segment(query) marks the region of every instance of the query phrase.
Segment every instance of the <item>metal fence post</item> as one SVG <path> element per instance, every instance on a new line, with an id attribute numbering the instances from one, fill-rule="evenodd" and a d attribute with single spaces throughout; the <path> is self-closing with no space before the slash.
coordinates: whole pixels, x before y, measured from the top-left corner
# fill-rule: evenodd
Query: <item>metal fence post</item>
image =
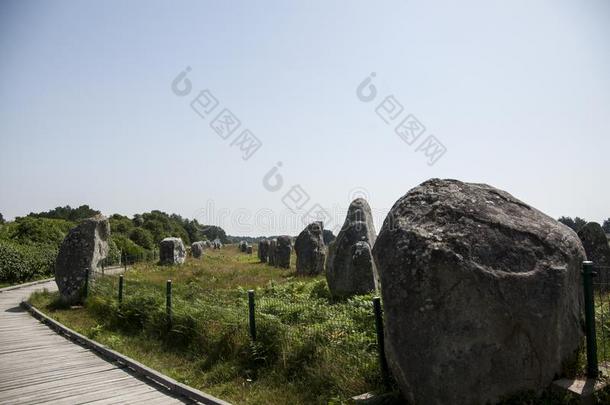
<path id="1" fill-rule="evenodd" d="M 85 276 L 85 281 L 83 293 L 85 299 L 88 298 L 89 291 L 89 287 L 90 269 L 87 269 Z"/>
<path id="2" fill-rule="evenodd" d="M 124 277 L 123 275 L 119 275 L 118 297 L 118 299 L 119 304 L 121 304 L 123 300 L 123 295 L 124 281 Z"/>
<path id="3" fill-rule="evenodd" d="M 587 368 L 587 376 L 590 378 L 597 378 L 599 373 L 597 355 L 597 345 L 595 319 L 595 307 L 592 278 L 597 274 L 595 273 L 592 261 L 584 261 L 582 265 L 583 270 L 582 273 L 583 277 L 585 318 L 586 340 Z"/>
<path id="4" fill-rule="evenodd" d="M 167 326 L 168 330 L 171 330 L 172 324 L 172 282 L 171 280 L 167 280 L 166 285 L 166 308 Z"/>
<path id="5" fill-rule="evenodd" d="M 255 301 L 254 290 L 248 290 L 249 315 L 249 326 L 251 339 L 256 342 L 256 330 L 255 307 Z"/>
<path id="6" fill-rule="evenodd" d="M 387 386 L 389 382 L 389 374 L 387 362 L 385 353 L 384 338 L 384 330 L 383 317 L 380 297 L 373 297 L 373 305 L 377 338 L 377 343 L 379 360 L 382 379 L 384 384 Z"/>

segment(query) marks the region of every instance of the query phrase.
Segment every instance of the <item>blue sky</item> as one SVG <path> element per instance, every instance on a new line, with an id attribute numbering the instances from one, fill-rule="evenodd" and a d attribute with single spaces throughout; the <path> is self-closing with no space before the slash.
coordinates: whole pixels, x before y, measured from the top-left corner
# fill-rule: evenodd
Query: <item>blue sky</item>
<path id="1" fill-rule="evenodd" d="M 367 195 L 379 227 L 389 207 L 408 190 L 429 178 L 437 177 L 487 183 L 503 189 L 552 216 L 577 215 L 598 221 L 610 216 L 610 191 L 606 177 L 610 167 L 610 1 L 416 2 L 408 1 L 386 2 L 342 1 L 275 2 L 25 1 L 0 1 L 0 210 L 8 218 L 58 206 L 88 204 L 107 213 L 127 214 L 159 209 L 223 226 L 229 233 L 251 235 L 299 232 L 303 214 L 322 206 L 338 225 L 352 196 Z M 410 113 L 427 128 L 418 141 L 409 146 L 394 131 L 397 122 Z M 242 125 L 225 141 L 209 125 L 222 108 L 230 109 Z M 205 88 L 220 102 L 210 116 L 202 118 L 191 109 L 190 102 Z M 247 161 L 233 141 L 246 128 L 263 144 Z M 404 108 L 396 120 L 387 125 L 374 111 L 391 94 Z M 432 167 L 418 145 L 432 134 L 447 150 Z M 377 98 L 368 104 L 359 100 L 355 89 L 373 71 Z M 171 81 L 188 66 L 192 90 L 187 96 L 175 96 Z M 291 213 L 282 199 L 295 184 L 310 197 Z M 261 180 L 280 161 L 281 190 L 269 191 Z"/>

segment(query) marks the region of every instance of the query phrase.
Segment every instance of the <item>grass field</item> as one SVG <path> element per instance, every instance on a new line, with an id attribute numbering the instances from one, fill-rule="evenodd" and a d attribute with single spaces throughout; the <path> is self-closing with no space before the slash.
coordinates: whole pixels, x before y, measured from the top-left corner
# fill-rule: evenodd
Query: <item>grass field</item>
<path id="1" fill-rule="evenodd" d="M 310 404 L 343 403 L 350 397 L 370 391 L 383 389 L 378 363 L 371 295 L 359 296 L 346 301 L 332 302 L 324 277 L 296 278 L 293 266 L 290 270 L 278 269 L 259 262 L 255 255 L 240 254 L 235 246 L 227 246 L 221 250 L 208 250 L 202 260 L 189 259 L 184 265 L 170 267 L 144 263 L 136 265 L 125 274 L 124 301 L 120 306 L 117 299 L 118 276 L 99 277 L 90 287 L 91 292 L 83 307 L 67 308 L 60 306 L 56 293 L 37 293 L 31 297 L 32 304 L 73 329 L 182 382 L 236 404 Z M 257 341 L 249 339 L 247 289 L 254 289 L 256 296 Z M 168 330 L 165 308 L 165 283 L 169 279 L 173 280 L 173 325 Z"/>
<path id="2" fill-rule="evenodd" d="M 159 266 L 149 263 L 135 264 L 125 275 L 124 299 L 120 306 L 117 298 L 118 276 L 99 277 L 90 285 L 90 295 L 82 307 L 65 308 L 59 303 L 57 293 L 40 292 L 30 298 L 31 303 L 56 319 L 77 331 L 184 383 L 236 404 L 343 404 L 352 396 L 371 391 L 385 392 L 378 363 L 371 295 L 358 296 L 346 301 L 333 302 L 323 276 L 308 278 L 295 277 L 294 264 L 287 270 L 275 268 L 259 262 L 256 256 L 238 252 L 237 247 L 229 245 L 221 250 L 210 250 L 202 260 L 189 259 L 182 266 Z M 575 399 L 547 390 L 541 394 L 529 392 L 508 397 L 502 404 L 575 404 Z M 602 332 L 608 325 L 608 301 L 601 300 L 597 302 L 598 320 L 598 344 L 600 357 L 606 358 L 610 341 Z M 247 292 L 255 289 L 256 305 L 257 339 L 252 341 L 249 334 Z M 172 327 L 168 329 L 165 304 L 165 282 L 172 279 L 173 305 Z M 569 375 L 582 375 L 585 365 L 584 350 L 580 351 L 579 360 L 567 370 Z M 609 389 L 598 393 L 595 403 L 609 403 Z"/>

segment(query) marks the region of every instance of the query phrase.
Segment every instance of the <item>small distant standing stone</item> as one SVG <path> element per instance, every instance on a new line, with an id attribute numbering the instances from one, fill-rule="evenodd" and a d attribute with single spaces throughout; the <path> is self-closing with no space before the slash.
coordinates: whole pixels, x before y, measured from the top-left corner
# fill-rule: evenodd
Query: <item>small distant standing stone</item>
<path id="1" fill-rule="evenodd" d="M 198 242 L 194 242 L 191 246 L 191 252 L 193 257 L 196 258 L 200 258 L 203 256 L 204 252 L 205 243 L 202 241 L 196 241 Z"/>
<path id="2" fill-rule="evenodd" d="M 242 253 L 245 253 L 247 250 L 247 242 L 243 241 L 242 240 L 239 244 L 239 248 Z"/>
<path id="3" fill-rule="evenodd" d="M 269 253 L 269 240 L 265 239 L 264 239 L 260 241 L 259 240 L 258 251 L 258 257 L 261 262 L 267 262 Z"/>
<path id="4" fill-rule="evenodd" d="M 249 254 L 253 254 L 253 249 L 252 245 L 247 245 L 246 249 L 246 253 Z"/>
<path id="5" fill-rule="evenodd" d="M 100 269 L 100 262 L 108 255 L 108 240 L 110 236 L 110 229 L 108 221 L 104 216 L 99 215 L 83 221 L 69 232 L 62 243 L 55 263 L 55 278 L 63 301 L 69 303 L 76 303 L 81 300 L 87 280 L 92 277 L 92 273 Z"/>
<path id="6" fill-rule="evenodd" d="M 290 259 L 292 247 L 292 242 L 290 236 L 280 236 L 277 238 L 277 242 L 275 258 L 275 266 L 288 269 L 290 266 Z"/>
<path id="7" fill-rule="evenodd" d="M 180 238 L 173 237 L 169 237 L 164 239 L 160 243 L 160 263 L 169 265 L 180 264 L 184 263 L 186 256 L 186 250 L 182 241 Z"/>

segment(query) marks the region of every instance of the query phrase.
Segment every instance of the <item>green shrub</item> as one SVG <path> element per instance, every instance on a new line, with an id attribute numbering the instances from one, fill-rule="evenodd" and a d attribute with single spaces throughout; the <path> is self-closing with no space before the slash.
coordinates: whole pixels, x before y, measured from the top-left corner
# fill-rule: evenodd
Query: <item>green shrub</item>
<path id="1" fill-rule="evenodd" d="M 0 281 L 9 283 L 24 282 L 33 278 L 37 278 L 54 275 L 54 265 L 58 250 L 56 247 L 41 244 L 21 245 L 10 241 L 0 240 Z"/>
<path id="2" fill-rule="evenodd" d="M 75 224 L 69 221 L 58 219 L 24 217 L 18 218 L 13 222 L 3 226 L 2 239 L 7 239 L 24 244 L 47 244 L 59 247 L 68 232 Z"/>
<path id="3" fill-rule="evenodd" d="M 108 240 L 108 247 L 109 249 L 108 254 L 106 259 L 106 263 L 109 265 L 114 265 L 120 263 L 121 252 L 114 241 L 112 237 Z"/>
<path id="4" fill-rule="evenodd" d="M 135 243 L 124 235 L 111 235 L 111 240 L 113 241 L 120 252 L 128 257 L 128 261 L 133 261 L 144 260 L 148 256 L 149 252 L 145 249 Z"/>
<path id="5" fill-rule="evenodd" d="M 147 230 L 143 228 L 133 228 L 129 235 L 130 240 L 142 247 L 151 251 L 154 247 L 154 243 L 152 234 Z"/>

